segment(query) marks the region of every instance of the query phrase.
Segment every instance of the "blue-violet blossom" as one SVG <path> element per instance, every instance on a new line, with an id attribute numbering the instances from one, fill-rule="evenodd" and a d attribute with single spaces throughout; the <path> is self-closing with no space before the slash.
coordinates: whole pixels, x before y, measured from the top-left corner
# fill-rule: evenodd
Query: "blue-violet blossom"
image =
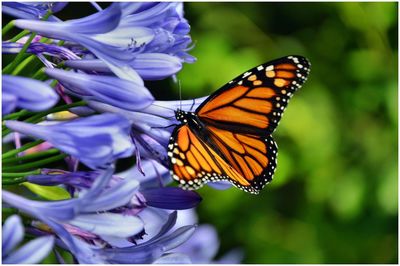
<path id="1" fill-rule="evenodd" d="M 45 236 L 37 238 L 31 241 L 16 249 L 17 245 L 23 240 L 24 234 L 24 228 L 22 224 L 21 218 L 17 215 L 13 215 L 8 217 L 4 223 L 2 230 L 2 262 L 5 264 L 31 264 L 38 263 L 44 259 L 49 253 L 53 247 L 54 243 L 54 236 Z"/>
<path id="2" fill-rule="evenodd" d="M 159 62 L 165 61 L 167 55 L 180 58 L 184 61 L 193 62 L 194 58 L 186 53 L 191 40 L 188 34 L 190 28 L 182 13 L 182 3 L 173 3 L 164 2 L 160 3 L 115 3 L 106 9 L 84 18 L 61 22 L 22 20 L 15 20 L 15 26 L 37 32 L 42 35 L 58 39 L 68 40 L 82 45 L 91 51 L 96 57 L 100 59 L 120 78 L 129 79 L 138 83 L 142 80 L 134 69 L 133 63 L 138 54 L 152 53 L 164 54 Z M 156 55 L 150 55 L 150 61 L 154 61 Z M 176 64 L 176 60 L 171 58 L 172 64 Z"/>
<path id="3" fill-rule="evenodd" d="M 47 84 L 33 79 L 22 77 L 7 75 L 2 75 L 2 111 L 3 115 L 10 113 L 18 107 L 33 111 L 40 111 L 45 110 L 52 107 L 57 103 L 59 98 L 56 92 Z"/>
<path id="4" fill-rule="evenodd" d="M 5 120 L 5 125 L 12 130 L 48 141 L 57 148 L 79 159 L 88 166 L 94 169 L 106 166 L 119 158 L 129 157 L 134 152 L 134 146 L 130 137 L 130 125 L 127 119 L 120 115 L 114 114 L 103 114 L 99 115 L 95 115 L 85 118 L 80 118 L 65 122 L 49 125 L 38 125 L 17 121 Z"/>

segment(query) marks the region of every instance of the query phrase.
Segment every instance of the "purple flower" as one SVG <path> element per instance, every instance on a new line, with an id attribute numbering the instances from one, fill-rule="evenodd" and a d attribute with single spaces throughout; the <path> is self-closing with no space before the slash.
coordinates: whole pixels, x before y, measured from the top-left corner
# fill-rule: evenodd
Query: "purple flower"
<path id="1" fill-rule="evenodd" d="M 23 240 L 24 234 L 24 230 L 20 216 L 14 215 L 8 218 L 4 223 L 2 230 L 2 262 L 6 264 L 33 264 L 38 263 L 44 259 L 49 253 L 53 247 L 54 243 L 54 236 L 46 236 L 38 238 L 29 242 L 25 244 L 21 247 L 15 250 L 16 246 Z"/>
<path id="2" fill-rule="evenodd" d="M 59 98 L 56 92 L 47 84 L 33 79 L 8 75 L 2 75 L 2 109 L 3 115 L 11 112 L 18 107 L 27 109 L 33 111 L 39 111 L 47 109 L 52 107 L 57 103 Z"/>
<path id="3" fill-rule="evenodd" d="M 52 219 L 65 221 L 74 219 L 79 213 L 86 213 L 110 210 L 128 203 L 137 191 L 139 183 L 136 180 L 130 179 L 120 183 L 112 187 L 106 188 L 109 183 L 113 173 L 113 167 L 109 167 L 97 176 L 90 189 L 81 193 L 81 197 L 68 200 L 47 202 L 29 200 L 16 195 L 7 191 L 3 191 L 3 200 L 10 205 L 20 209 L 24 212 L 36 217 L 40 217 L 45 216 Z"/>
<path id="4" fill-rule="evenodd" d="M 87 48 L 98 58 L 104 61 L 108 68 L 121 78 L 128 79 L 140 83 L 141 79 L 134 69 L 140 61 L 134 61 L 138 54 L 153 53 L 150 59 L 154 62 L 162 62 L 164 66 L 152 69 L 145 65 L 139 68 L 149 77 L 154 77 L 158 78 L 167 76 L 181 69 L 173 55 L 187 62 L 193 62 L 194 58 L 186 53 L 191 40 L 188 34 L 190 27 L 182 15 L 182 3 L 153 3 L 115 3 L 108 8 L 93 15 L 84 18 L 62 22 L 51 22 L 23 20 L 16 20 L 15 25 L 21 28 L 28 29 L 53 38 L 62 39 L 77 43 Z M 160 53 L 170 55 L 170 57 L 161 56 Z M 163 69 L 167 72 L 160 73 Z"/>
<path id="5" fill-rule="evenodd" d="M 191 225 L 180 227 L 171 233 L 169 233 L 175 224 L 177 216 L 176 211 L 169 214 L 166 211 L 142 205 L 135 198 L 139 196 L 137 191 L 138 182 L 132 178 L 122 179 L 112 177 L 112 167 L 92 181 L 91 189 L 82 189 L 77 193 L 76 198 L 62 201 L 42 202 L 29 200 L 3 190 L 3 201 L 8 204 L 40 220 L 51 228 L 61 241 L 57 241 L 57 245 L 70 251 L 80 263 L 150 263 L 158 259 L 163 255 L 183 243 L 193 234 L 195 227 Z M 40 235 L 49 231 L 41 231 L 42 225 L 35 223 L 34 233 Z M 69 178 L 75 178 L 71 174 Z"/>
<path id="6" fill-rule="evenodd" d="M 146 181 L 145 186 L 140 188 L 140 193 L 138 192 L 137 196 L 139 200 L 138 207 L 149 206 L 162 209 L 175 210 L 179 210 L 192 208 L 198 205 L 201 201 L 201 197 L 196 192 L 183 190 L 181 188 L 171 187 L 154 187 L 152 188 L 146 187 Z M 32 183 L 48 186 L 52 186 L 62 184 L 70 186 L 76 191 L 81 191 L 90 188 L 98 175 L 99 175 L 99 171 L 86 172 L 82 171 L 69 173 L 69 172 L 58 170 L 43 169 L 41 175 L 31 175 L 27 177 L 27 180 Z M 129 174 L 127 179 L 122 179 L 118 176 L 113 176 L 111 180 L 112 184 L 111 187 L 119 185 L 127 180 L 139 178 L 139 180 L 141 175 L 138 171 L 136 175 Z M 151 175 L 151 172 L 146 172 L 146 175 Z M 146 161 L 146 169 L 148 169 L 148 164 Z M 148 177 L 152 179 L 154 177 L 150 176 Z"/>
<path id="7" fill-rule="evenodd" d="M 175 224 L 176 218 L 176 212 L 170 214 L 168 219 L 155 236 L 145 242 L 133 246 L 121 248 L 106 249 L 100 250 L 100 253 L 107 258 L 107 263 L 118 263 L 123 264 L 130 263 L 128 264 L 137 263 L 144 264 L 151 263 L 160 258 L 164 254 L 172 250 L 188 240 L 195 230 L 195 226 L 192 225 L 180 227 L 171 233 L 168 233 Z"/>
<path id="8" fill-rule="evenodd" d="M 116 114 L 104 114 L 100 115 L 96 115 L 85 118 L 81 118 L 66 122 L 62 122 L 50 125 L 38 125 L 9 120 L 5 122 L 6 126 L 12 130 L 39 138 L 48 141 L 57 148 L 77 158 L 90 167 L 94 169 L 107 165 L 119 158 L 129 157 L 133 152 L 134 146 L 129 136 L 130 132 L 130 123 L 123 117 Z"/>
<path id="9" fill-rule="evenodd" d="M 90 75 L 55 69 L 46 69 L 46 74 L 62 82 L 69 93 L 75 96 L 80 97 L 88 101 L 97 101 L 121 108 L 126 110 L 133 111 L 140 110 L 150 105 L 155 100 L 151 94 L 142 84 L 138 84 L 131 81 L 120 79 L 116 77 L 94 75 Z"/>
<path id="10" fill-rule="evenodd" d="M 8 15 L 19 18 L 24 19 L 41 19 L 50 9 L 53 14 L 63 9 L 69 2 L 2 2 L 2 11 Z M 51 15 L 49 19 L 50 20 L 58 21 L 59 19 Z"/>
<path id="11" fill-rule="evenodd" d="M 92 185 L 90 189 L 78 193 L 78 197 L 67 200 L 47 202 L 45 201 L 35 201 L 24 198 L 7 191 L 3 191 L 3 201 L 9 205 L 17 208 L 23 212 L 40 219 L 46 218 L 61 223 L 67 222 L 71 225 L 100 236 L 104 235 L 107 236 L 112 235 L 122 237 L 127 237 L 135 235 L 142 231 L 143 227 L 143 222 L 136 217 L 127 217 L 119 213 L 98 213 L 108 211 L 124 205 L 128 204 L 137 191 L 139 183 L 134 179 L 124 180 L 111 187 L 107 187 L 112 176 L 113 168 L 111 167 L 97 177 L 96 181 Z"/>
<path id="12" fill-rule="evenodd" d="M 49 44 L 38 42 L 32 42 L 28 47 L 27 52 L 38 55 L 44 54 L 45 55 L 49 55 L 58 58 L 66 60 L 67 59 L 79 59 L 79 57 L 74 53 L 67 48 L 53 44 Z M 24 45 L 24 43 L 3 41 L 2 44 L 2 50 L 3 54 L 14 53 L 19 53 Z"/>
<path id="13" fill-rule="evenodd" d="M 73 236 L 61 225 L 46 218 L 44 220 L 57 234 L 64 242 L 58 243 L 61 247 L 69 249 L 75 256 L 79 263 L 97 263 L 128 264 L 148 264 L 158 259 L 164 254 L 185 242 L 193 233 L 195 229 L 195 226 L 186 226 L 176 229 L 173 233 L 168 233 L 174 225 L 176 220 L 176 211 L 169 216 L 169 217 L 160 229 L 159 228 L 157 234 L 147 241 L 140 244 L 123 247 L 103 248 L 90 245 Z"/>

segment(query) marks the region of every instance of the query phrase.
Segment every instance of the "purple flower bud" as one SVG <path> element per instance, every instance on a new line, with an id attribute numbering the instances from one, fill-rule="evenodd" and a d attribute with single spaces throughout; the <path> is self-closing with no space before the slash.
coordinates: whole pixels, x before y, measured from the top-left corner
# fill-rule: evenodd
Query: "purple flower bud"
<path id="1" fill-rule="evenodd" d="M 178 210 L 189 209 L 195 207 L 199 204 L 202 199 L 196 192 L 184 190 L 180 188 L 174 187 L 162 187 L 164 188 L 146 189 L 141 191 L 146 200 L 146 205 L 150 206 L 163 209 Z"/>
<path id="2" fill-rule="evenodd" d="M 64 172 L 63 174 L 56 170 L 53 171 L 46 169 L 42 169 L 42 175 L 32 175 L 27 177 L 27 181 L 33 183 L 46 186 L 52 186 L 62 184 L 69 185 L 81 189 L 87 189 L 91 187 L 95 179 L 100 173 L 94 171 L 92 172 L 84 172 L 82 171 L 70 173 Z M 48 173 L 44 173 L 44 170 L 48 172 Z"/>
<path id="3" fill-rule="evenodd" d="M 27 109 L 33 111 L 39 111 L 47 109 L 52 107 L 57 103 L 59 98 L 57 94 L 50 86 L 45 83 L 35 80 L 29 78 L 13 76 L 9 75 L 3 75 L 2 80 L 2 95 L 3 99 L 2 104 L 2 109 L 3 115 L 11 112 L 17 107 Z"/>
<path id="4" fill-rule="evenodd" d="M 12 130 L 39 138 L 47 141 L 57 148 L 77 158 L 90 167 L 94 169 L 104 166 L 113 162 L 119 158 L 129 157 L 134 152 L 134 146 L 129 136 L 130 130 L 130 125 L 127 119 L 117 114 L 102 114 L 60 123 L 52 125 L 41 126 L 17 121 L 5 121 L 6 126 Z"/>
<path id="5" fill-rule="evenodd" d="M 39 42 L 32 42 L 28 47 L 27 52 L 34 54 L 43 54 L 48 55 L 62 59 L 66 59 L 75 60 L 80 58 L 74 53 L 68 49 L 64 47 L 52 44 L 48 44 Z M 4 54 L 13 53 L 19 53 L 24 45 L 24 43 L 14 42 L 10 42 L 4 41 L 6 42 L 2 42 L 2 50 Z"/>
<path id="6" fill-rule="evenodd" d="M 133 82 L 113 77 L 107 76 L 91 75 L 56 69 L 51 69 L 46 69 L 46 74 L 62 82 L 69 93 L 89 101 L 96 101 L 101 102 L 127 110 L 133 111 L 140 110 L 150 105 L 154 100 L 154 99 L 150 92 L 141 84 L 137 84 Z"/>

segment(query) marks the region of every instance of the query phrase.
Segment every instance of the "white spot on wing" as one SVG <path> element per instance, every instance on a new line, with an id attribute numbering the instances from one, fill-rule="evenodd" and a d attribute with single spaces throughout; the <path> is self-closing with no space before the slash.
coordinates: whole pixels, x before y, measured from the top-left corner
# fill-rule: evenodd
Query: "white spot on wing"
<path id="1" fill-rule="evenodd" d="M 271 71 L 275 68 L 274 67 L 273 65 L 268 65 L 270 66 L 266 67 L 266 71 Z"/>
<path id="2" fill-rule="evenodd" d="M 247 72 L 243 74 L 243 78 L 245 78 L 253 73 L 251 72 Z"/>

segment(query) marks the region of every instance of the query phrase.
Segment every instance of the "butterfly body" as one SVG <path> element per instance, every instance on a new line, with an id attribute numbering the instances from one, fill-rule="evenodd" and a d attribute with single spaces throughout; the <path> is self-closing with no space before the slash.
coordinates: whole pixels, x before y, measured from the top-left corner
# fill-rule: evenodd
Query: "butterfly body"
<path id="1" fill-rule="evenodd" d="M 194 112 L 187 112 L 179 109 L 175 113 L 176 119 L 182 123 L 172 133 L 168 149 L 168 155 L 170 159 L 170 168 L 172 177 L 179 182 L 182 187 L 188 189 L 196 189 L 208 182 L 226 180 L 244 191 L 256 194 L 271 180 L 276 168 L 277 146 L 271 135 L 280 121 L 281 116 L 292 95 L 304 82 L 308 74 L 310 65 L 306 58 L 298 56 L 289 56 L 272 61 L 249 70 L 231 81 L 208 97 Z"/>

